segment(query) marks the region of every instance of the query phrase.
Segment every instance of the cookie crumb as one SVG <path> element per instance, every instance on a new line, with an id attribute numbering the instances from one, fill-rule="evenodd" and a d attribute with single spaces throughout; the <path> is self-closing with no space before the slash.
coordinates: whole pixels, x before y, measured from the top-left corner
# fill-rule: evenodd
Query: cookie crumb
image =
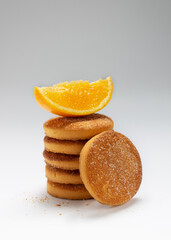
<path id="1" fill-rule="evenodd" d="M 62 206 L 60 204 L 56 204 L 56 206 Z"/>
<path id="2" fill-rule="evenodd" d="M 60 212 L 59 215 L 62 215 Z"/>
<path id="3" fill-rule="evenodd" d="M 48 197 L 46 196 L 41 198 L 38 200 L 41 202 L 46 202 L 48 199 Z"/>
<path id="4" fill-rule="evenodd" d="M 30 197 L 26 197 L 25 200 L 27 201 L 31 201 L 32 203 L 36 203 L 40 202 L 45 203 L 43 202 L 48 202 L 49 200 L 48 196 L 39 197 L 35 197 L 29 196 Z"/>

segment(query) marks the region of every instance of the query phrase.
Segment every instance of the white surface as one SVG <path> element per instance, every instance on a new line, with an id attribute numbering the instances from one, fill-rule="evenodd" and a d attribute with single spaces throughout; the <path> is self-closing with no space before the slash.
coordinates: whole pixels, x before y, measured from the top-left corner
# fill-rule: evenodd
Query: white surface
<path id="1" fill-rule="evenodd" d="M 93 239 L 102 239 L 106 238 L 115 239 L 170 239 L 171 193 L 170 189 L 171 178 L 170 171 L 171 167 L 170 154 L 171 113 L 170 109 L 171 97 L 171 65 L 171 28 L 170 1 L 165 0 L 137 1 L 22 1 L 0 1 L 1 42 L 0 67 L 0 99 L 1 108 L 0 141 L 1 150 L 0 185 L 1 192 L 0 201 L 0 239 Z M 110 75 L 114 81 L 114 92 L 112 100 L 102 112 L 113 118 L 116 130 L 128 136 L 139 150 L 143 165 L 143 182 L 137 195 L 128 203 L 118 207 L 104 206 L 94 200 L 86 201 L 63 201 L 48 196 L 48 201 L 41 202 L 46 196 L 46 183 L 42 153 L 43 149 L 43 122 L 53 116 L 39 108 L 34 99 L 33 86 L 51 85 L 61 81 L 80 79 L 88 79 L 92 81 Z M 61 203 L 61 208 L 55 205 Z"/>

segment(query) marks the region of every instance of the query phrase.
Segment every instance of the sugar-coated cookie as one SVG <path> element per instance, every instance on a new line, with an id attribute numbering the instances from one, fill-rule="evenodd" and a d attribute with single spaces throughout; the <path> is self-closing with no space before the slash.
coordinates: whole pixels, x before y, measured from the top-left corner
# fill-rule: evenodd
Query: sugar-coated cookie
<path id="1" fill-rule="evenodd" d="M 68 154 L 75 155 L 79 155 L 81 151 L 81 150 L 87 141 L 88 140 L 78 140 L 74 141 L 70 140 L 60 140 L 53 138 L 51 138 L 47 136 L 45 136 L 44 139 L 44 145 L 46 150 L 52 152 L 57 153 Z"/>
<path id="2" fill-rule="evenodd" d="M 82 179 L 81 181 L 79 170 L 65 170 L 57 168 L 51 167 L 53 166 L 46 165 L 45 169 L 46 175 L 46 176 L 50 181 L 65 184 L 83 184 Z"/>
<path id="3" fill-rule="evenodd" d="M 112 129 L 114 124 L 112 120 L 108 117 L 104 115 L 96 113 L 94 114 L 93 114 L 81 117 L 56 117 L 49 120 L 45 122 L 43 126 L 44 128 L 45 133 L 48 137 L 65 140 L 74 140 L 89 139 L 94 136 L 104 131 Z"/>
<path id="4" fill-rule="evenodd" d="M 49 152 L 45 150 L 44 149 L 43 155 L 46 163 L 51 166 L 57 168 L 59 168 L 69 170 L 74 170 L 79 169 L 79 155 L 70 155 L 57 153 Z"/>
<path id="5" fill-rule="evenodd" d="M 48 180 L 47 183 L 47 192 L 51 195 L 55 197 L 66 199 L 73 199 L 77 200 L 86 199 L 91 199 L 92 197 L 86 189 L 84 185 L 82 184 L 72 185 L 74 184 L 64 184 L 54 183 Z"/>
<path id="6" fill-rule="evenodd" d="M 142 169 L 141 160 L 139 154 L 137 150 L 133 144 L 128 138 L 121 134 L 110 130 L 111 131 L 106 131 L 94 137 L 86 143 L 81 152 L 80 157 L 80 171 L 81 177 L 85 186 L 91 195 L 98 201 L 104 204 L 111 205 L 119 205 L 129 201 L 137 192 L 141 183 L 142 177 Z"/>

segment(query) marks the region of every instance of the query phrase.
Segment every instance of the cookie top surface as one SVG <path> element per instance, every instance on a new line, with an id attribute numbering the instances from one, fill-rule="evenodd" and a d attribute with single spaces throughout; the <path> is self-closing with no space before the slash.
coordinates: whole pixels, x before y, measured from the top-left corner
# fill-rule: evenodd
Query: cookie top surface
<path id="1" fill-rule="evenodd" d="M 142 169 L 141 160 L 139 154 L 137 150 L 133 144 L 128 138 L 121 134 L 110 130 L 99 134 L 91 139 L 86 144 L 83 148 L 80 155 L 80 171 L 81 177 L 87 189 L 92 196 L 98 201 L 104 204 L 111 205 L 119 205 L 124 203 L 128 201 L 135 195 L 138 190 L 141 183 L 142 177 Z"/>
<path id="2" fill-rule="evenodd" d="M 50 161 L 78 161 L 79 159 L 79 155 L 69 155 L 65 154 L 57 153 L 50 152 L 46 150 L 43 151 L 43 156 L 44 158 L 49 160 Z"/>
<path id="3" fill-rule="evenodd" d="M 53 167 L 47 164 L 46 167 L 48 169 L 54 172 L 57 172 L 63 174 L 76 175 L 80 175 L 80 174 L 79 170 L 67 170 Z"/>
<path id="4" fill-rule="evenodd" d="M 109 126 L 113 127 L 113 120 L 106 116 L 101 114 L 96 113 L 94 114 L 93 114 L 81 117 L 56 117 L 49 120 L 44 123 L 44 128 L 58 129 L 73 130 L 75 131 L 80 130 L 87 130 L 105 127 L 105 126 Z"/>
<path id="5" fill-rule="evenodd" d="M 47 137 L 49 136 L 45 136 L 44 138 L 44 142 L 53 143 L 59 143 L 63 145 L 72 144 L 73 145 L 84 144 L 89 140 L 74 140 L 76 141 L 70 140 L 63 140 Z"/>
<path id="6" fill-rule="evenodd" d="M 77 191 L 82 190 L 87 191 L 84 185 L 82 184 L 64 184 L 51 182 L 49 179 L 47 182 L 55 187 L 57 187 L 61 189 L 72 190 L 73 191 Z"/>

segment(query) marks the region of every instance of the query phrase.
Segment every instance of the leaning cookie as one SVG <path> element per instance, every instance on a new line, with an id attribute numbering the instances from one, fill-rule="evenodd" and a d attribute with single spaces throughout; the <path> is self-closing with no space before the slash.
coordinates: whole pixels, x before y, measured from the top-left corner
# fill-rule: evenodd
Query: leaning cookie
<path id="1" fill-rule="evenodd" d="M 108 117 L 104 115 L 96 113 L 94 114 L 93 114 L 81 117 L 56 117 L 49 120 L 45 122 L 43 126 L 44 128 L 45 133 L 48 137 L 53 138 L 64 140 L 82 140 L 89 139 L 94 136 L 104 131 L 112 129 L 114 124 L 112 120 Z"/>
<path id="2" fill-rule="evenodd" d="M 55 197 L 66 199 L 71 199 L 80 200 L 87 199 L 91 199 L 92 197 L 86 189 L 83 184 L 79 184 L 75 185 L 71 184 L 64 184 L 54 183 L 48 180 L 47 183 L 47 192 L 51 195 Z"/>
<path id="3" fill-rule="evenodd" d="M 133 144 L 128 138 L 121 134 L 110 130 L 102 133 L 94 137 L 86 143 L 81 152 L 80 157 L 80 174 L 83 182 L 85 186 L 89 192 L 95 199 L 101 203 L 109 205 L 119 205 L 129 201 L 137 192 L 141 183 L 142 177 L 142 169 L 141 160 L 139 154 L 137 150 Z"/>

